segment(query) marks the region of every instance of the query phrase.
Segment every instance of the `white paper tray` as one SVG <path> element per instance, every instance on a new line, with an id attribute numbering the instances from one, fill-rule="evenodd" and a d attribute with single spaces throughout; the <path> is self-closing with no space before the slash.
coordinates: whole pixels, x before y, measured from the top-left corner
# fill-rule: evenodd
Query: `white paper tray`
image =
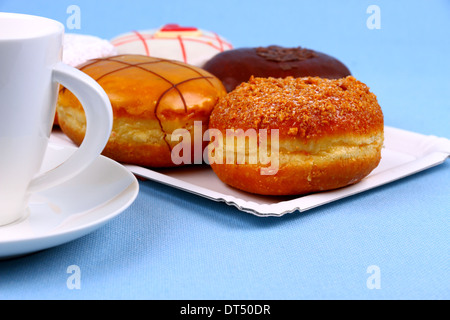
<path id="1" fill-rule="evenodd" d="M 208 166 L 192 166 L 172 169 L 154 170 L 132 165 L 125 165 L 130 171 L 139 176 L 216 201 L 224 202 L 229 205 L 236 206 L 239 210 L 253 214 L 260 217 L 279 216 L 297 211 L 302 212 L 394 181 L 443 163 L 450 154 L 450 140 L 433 136 L 427 136 L 420 134 L 386 126 L 384 147 L 382 151 L 382 159 L 378 167 L 369 175 L 357 184 L 336 190 L 312 194 L 299 197 L 276 197 L 253 195 L 230 187 L 221 182 Z M 72 144 L 63 133 L 57 131 L 52 134 L 51 140 L 55 143 Z"/>

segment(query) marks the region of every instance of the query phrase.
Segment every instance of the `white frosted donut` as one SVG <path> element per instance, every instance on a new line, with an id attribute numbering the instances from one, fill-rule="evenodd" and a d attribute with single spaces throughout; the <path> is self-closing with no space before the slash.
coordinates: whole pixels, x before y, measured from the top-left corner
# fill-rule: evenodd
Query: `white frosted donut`
<path id="1" fill-rule="evenodd" d="M 112 39 L 111 43 L 117 48 L 118 54 L 136 54 L 145 55 L 153 57 L 180 61 L 194 66 L 201 67 L 214 56 L 219 53 L 234 48 L 226 39 L 213 32 L 204 30 L 193 27 L 182 27 L 176 24 L 169 24 L 157 29 L 138 31 L 134 31 L 120 35 Z"/>
<path id="2" fill-rule="evenodd" d="M 105 57 L 117 55 L 117 49 L 108 41 L 95 36 L 87 35 L 66 33 L 64 36 L 63 47 L 63 62 L 71 66 L 75 67 L 91 59 L 103 58 Z"/>

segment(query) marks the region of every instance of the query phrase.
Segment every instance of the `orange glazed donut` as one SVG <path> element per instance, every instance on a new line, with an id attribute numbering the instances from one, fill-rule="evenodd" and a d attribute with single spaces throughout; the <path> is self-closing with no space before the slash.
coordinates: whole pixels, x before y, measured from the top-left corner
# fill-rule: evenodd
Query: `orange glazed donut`
<path id="1" fill-rule="evenodd" d="M 180 62 L 140 55 L 121 55 L 112 57 L 91 60 L 77 67 L 96 80 L 106 92 L 112 104 L 114 119 L 112 134 L 102 154 L 120 162 L 151 167 L 173 167 L 180 164 L 172 162 L 171 151 L 179 143 L 179 139 L 172 142 L 171 134 L 177 129 L 185 129 L 193 136 L 195 120 L 202 123 L 202 132 L 207 130 L 210 113 L 220 97 L 227 93 L 220 80 L 200 68 Z M 84 138 L 86 127 L 85 114 L 78 99 L 63 86 L 60 91 L 57 107 L 58 120 L 61 130 L 79 146 Z M 193 148 L 194 139 L 191 139 Z"/>
<path id="2" fill-rule="evenodd" d="M 298 195 L 339 188 L 358 182 L 370 173 L 379 164 L 384 137 L 383 113 L 374 94 L 370 92 L 368 87 L 353 77 L 349 76 L 344 78 L 335 80 L 316 77 L 292 78 L 251 78 L 249 82 L 243 83 L 225 97 L 221 98 L 211 114 L 210 121 L 211 142 L 209 146 L 209 161 L 213 170 L 223 182 L 233 187 L 252 193 L 266 195 Z M 236 134 L 240 129 L 241 135 Z"/>

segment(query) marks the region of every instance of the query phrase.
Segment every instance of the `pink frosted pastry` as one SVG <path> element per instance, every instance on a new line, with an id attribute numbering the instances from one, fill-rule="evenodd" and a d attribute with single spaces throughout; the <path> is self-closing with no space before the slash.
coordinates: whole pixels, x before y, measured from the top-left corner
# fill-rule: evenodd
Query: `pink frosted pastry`
<path id="1" fill-rule="evenodd" d="M 86 62 L 87 61 L 92 59 L 103 58 L 116 55 L 118 50 L 108 41 L 95 36 L 80 34 L 65 33 L 64 38 L 63 62 L 71 66 L 75 67 Z"/>
<path id="2" fill-rule="evenodd" d="M 179 61 L 196 66 L 201 67 L 210 59 L 217 54 L 234 48 L 233 46 L 224 38 L 213 32 L 203 30 L 193 27 L 182 27 L 176 24 L 168 24 L 159 29 L 155 29 L 143 31 L 135 31 L 120 35 L 110 41 L 116 48 L 119 54 L 137 54 L 166 59 Z"/>

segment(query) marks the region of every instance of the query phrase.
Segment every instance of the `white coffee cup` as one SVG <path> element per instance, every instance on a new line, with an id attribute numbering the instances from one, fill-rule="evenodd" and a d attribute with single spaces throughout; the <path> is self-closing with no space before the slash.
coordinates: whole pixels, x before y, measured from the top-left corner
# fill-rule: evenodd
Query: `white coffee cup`
<path id="1" fill-rule="evenodd" d="M 74 177 L 91 164 L 102 152 L 110 136 L 113 121 L 111 105 L 108 97 L 98 83 L 84 73 L 61 62 L 64 27 L 61 23 L 47 18 L 13 13 L 0 13 L 0 226 L 10 224 L 26 216 L 29 198 L 32 193 L 56 186 Z M 87 120 L 86 136 L 82 144 L 69 159 L 54 169 L 37 176 L 45 155 L 54 120 L 59 83 L 71 90 L 79 99 L 83 105 Z"/>

